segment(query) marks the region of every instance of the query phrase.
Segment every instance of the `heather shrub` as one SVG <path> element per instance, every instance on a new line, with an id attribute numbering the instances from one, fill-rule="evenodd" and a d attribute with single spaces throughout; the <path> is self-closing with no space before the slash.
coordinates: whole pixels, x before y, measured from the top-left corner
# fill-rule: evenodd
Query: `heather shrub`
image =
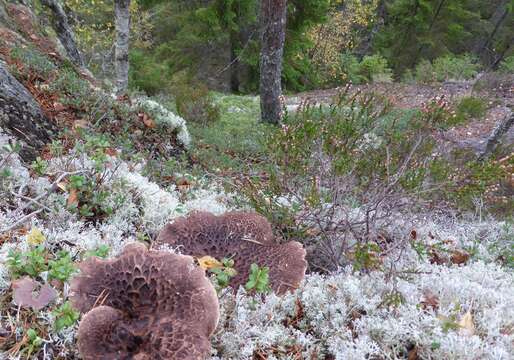
<path id="1" fill-rule="evenodd" d="M 377 248 L 377 235 L 383 230 L 381 223 L 393 213 L 405 206 L 405 198 L 421 189 L 428 172 L 433 144 L 428 133 L 438 120 L 431 111 L 414 113 L 408 119 L 386 108 L 376 106 L 371 96 L 361 94 L 350 97 L 344 92 L 337 103 L 328 107 L 302 106 L 297 113 L 286 117 L 282 130 L 272 134 L 267 141 L 269 158 L 268 179 L 248 177 L 242 186 L 242 190 L 256 210 L 268 217 L 285 237 L 303 238 L 304 242 L 317 255 L 309 262 L 315 267 L 331 269 L 351 263 L 362 267 L 373 266 Z"/>

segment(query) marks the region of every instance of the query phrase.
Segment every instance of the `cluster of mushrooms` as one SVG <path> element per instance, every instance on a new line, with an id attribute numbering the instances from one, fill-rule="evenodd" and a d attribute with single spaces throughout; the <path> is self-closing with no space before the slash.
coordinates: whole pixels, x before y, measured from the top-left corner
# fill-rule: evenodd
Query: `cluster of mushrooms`
<path id="1" fill-rule="evenodd" d="M 198 360 L 207 358 L 210 353 L 210 337 L 216 328 L 219 317 L 219 306 L 216 291 L 202 268 L 195 264 L 194 258 L 209 256 L 219 259 L 232 257 L 237 274 L 231 279 L 230 286 L 235 289 L 247 281 L 252 263 L 269 268 L 269 282 L 272 289 L 279 295 L 298 287 L 304 276 L 307 266 L 305 258 L 306 252 L 300 243 L 294 241 L 283 244 L 273 235 L 271 227 L 266 219 L 254 213 L 233 212 L 218 216 L 205 212 L 195 212 L 188 216 L 180 218 L 165 226 L 152 247 L 157 248 L 166 244 L 179 249 L 185 256 L 164 251 L 148 250 L 144 244 L 129 244 L 118 257 L 110 260 L 103 260 L 93 257 L 80 264 L 80 274 L 72 280 L 72 304 L 84 314 L 78 330 L 78 347 L 83 359 L 132 359 L 136 360 L 165 359 Z"/>

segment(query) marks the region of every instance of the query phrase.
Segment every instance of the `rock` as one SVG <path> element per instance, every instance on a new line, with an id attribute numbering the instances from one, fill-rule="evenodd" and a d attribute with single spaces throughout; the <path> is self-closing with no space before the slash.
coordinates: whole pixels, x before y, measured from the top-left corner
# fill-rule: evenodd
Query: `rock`
<path id="1" fill-rule="evenodd" d="M 12 76 L 4 63 L 0 62 L 0 128 L 20 140 L 24 143 L 20 154 L 23 160 L 28 161 L 34 160 L 39 150 L 46 144 L 51 141 L 57 130 L 56 126 L 50 122 L 44 114 L 36 101 L 23 85 Z"/>

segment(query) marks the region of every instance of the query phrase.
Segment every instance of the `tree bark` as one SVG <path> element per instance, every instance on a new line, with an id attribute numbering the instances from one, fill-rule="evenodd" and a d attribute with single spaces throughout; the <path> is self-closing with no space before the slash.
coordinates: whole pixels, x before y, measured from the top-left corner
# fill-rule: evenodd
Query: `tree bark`
<path id="1" fill-rule="evenodd" d="M 0 62 L 0 129 L 24 142 L 20 155 L 24 161 L 31 161 L 36 158 L 37 154 L 42 147 L 51 141 L 53 137 L 57 134 L 57 128 L 48 119 L 43 113 L 39 105 L 25 87 L 12 76 L 2 62 Z"/>
<path id="2" fill-rule="evenodd" d="M 116 82 L 117 94 L 121 95 L 125 94 L 128 88 L 129 60 L 128 56 L 129 50 L 130 20 L 130 0 L 115 0 L 115 21 L 116 31 L 115 54 L 115 62 Z"/>
<path id="3" fill-rule="evenodd" d="M 240 49 L 239 35 L 236 31 L 232 30 L 230 32 L 230 53 L 231 51 L 230 58 L 231 69 L 230 78 L 230 85 L 232 93 L 238 93 L 240 85 L 239 72 L 239 58 L 237 53 L 237 49 Z"/>
<path id="4" fill-rule="evenodd" d="M 505 20 L 506 20 L 509 13 L 508 1 L 503 1 L 498 7 L 493 15 L 491 20 L 495 24 L 491 32 L 478 46 L 476 50 L 477 55 L 483 59 L 484 59 L 489 45 L 493 40 L 498 31 Z"/>
<path id="5" fill-rule="evenodd" d="M 285 38 L 287 0 L 262 0 L 260 13 L 261 33 L 260 75 L 261 116 L 262 121 L 277 124 L 281 121 L 282 111 L 280 99 L 282 92 L 281 81 L 283 53 Z"/>
<path id="6" fill-rule="evenodd" d="M 76 44 L 73 32 L 69 24 L 67 15 L 66 14 L 58 0 L 42 0 L 42 4 L 50 9 L 52 13 L 52 24 L 61 43 L 65 49 L 68 56 L 73 63 L 81 68 L 85 68 L 85 62 Z"/>
<path id="7" fill-rule="evenodd" d="M 505 117 L 495 128 L 492 132 L 487 141 L 486 147 L 479 157 L 479 161 L 483 161 L 489 157 L 495 149 L 500 141 L 502 136 L 506 134 L 513 125 L 514 127 L 514 111 L 512 111 L 510 115 Z"/>

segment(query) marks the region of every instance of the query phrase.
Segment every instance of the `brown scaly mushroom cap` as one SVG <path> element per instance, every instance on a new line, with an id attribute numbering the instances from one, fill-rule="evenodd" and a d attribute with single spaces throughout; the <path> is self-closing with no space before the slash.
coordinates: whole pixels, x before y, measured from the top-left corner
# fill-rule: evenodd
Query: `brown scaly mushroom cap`
<path id="1" fill-rule="evenodd" d="M 216 328 L 219 316 L 217 295 L 212 285 L 201 268 L 195 266 L 193 258 L 168 252 L 150 251 L 142 244 L 134 244 L 126 247 L 119 257 L 109 260 L 102 260 L 92 257 L 83 262 L 80 267 L 81 273 L 73 279 L 71 284 L 73 306 L 82 312 L 87 312 L 80 324 L 78 334 L 78 347 L 83 359 L 135 359 L 140 360 L 147 359 L 196 360 L 205 359 L 210 353 L 209 337 Z"/>
<path id="2" fill-rule="evenodd" d="M 156 245 L 168 244 L 179 249 L 183 253 L 197 257 L 208 255 L 218 259 L 229 258 L 234 259 L 237 275 L 231 279 L 230 285 L 235 288 L 245 284 L 248 280 L 251 263 L 270 268 L 269 273 L 270 285 L 275 292 L 281 294 L 298 287 L 304 276 L 307 266 L 305 258 L 306 252 L 300 243 L 293 241 L 281 245 L 272 232 L 271 226 L 265 218 L 255 213 L 239 212 L 231 212 L 218 216 L 205 212 L 194 212 L 188 216 L 179 218 L 164 227 L 156 241 Z"/>

